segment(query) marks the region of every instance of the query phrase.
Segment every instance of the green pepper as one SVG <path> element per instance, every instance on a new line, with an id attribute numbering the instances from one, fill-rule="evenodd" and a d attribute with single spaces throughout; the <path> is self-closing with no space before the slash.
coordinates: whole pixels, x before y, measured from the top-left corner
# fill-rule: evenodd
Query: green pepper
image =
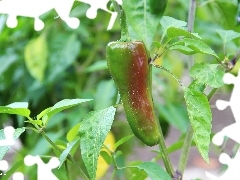
<path id="1" fill-rule="evenodd" d="M 158 119 L 154 110 L 154 107 L 152 99 L 151 80 L 151 68 L 148 61 L 149 60 L 147 51 L 143 43 L 139 41 L 130 42 L 126 42 L 116 41 L 117 42 L 112 42 L 107 45 L 106 51 L 108 67 L 111 75 L 119 91 L 127 119 L 132 130 L 136 137 L 137 137 L 144 143 L 149 146 L 155 145 L 159 143 L 160 135 L 158 127 Z"/>

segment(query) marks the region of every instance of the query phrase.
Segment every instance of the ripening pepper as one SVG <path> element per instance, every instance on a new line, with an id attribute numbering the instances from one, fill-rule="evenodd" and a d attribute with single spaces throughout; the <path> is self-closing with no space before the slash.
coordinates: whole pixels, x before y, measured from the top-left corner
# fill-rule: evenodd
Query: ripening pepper
<path id="1" fill-rule="evenodd" d="M 148 62 L 149 58 L 145 47 L 143 43 L 139 41 L 133 41 L 125 42 L 118 41 L 114 42 L 110 42 L 107 46 L 106 51 L 108 67 L 111 75 L 118 89 L 122 99 L 123 105 L 125 111 L 126 117 L 133 132 L 142 142 L 149 146 L 155 145 L 159 143 L 160 135 L 158 128 L 158 119 L 155 113 L 152 99 L 151 80 L 151 74 L 150 72 L 151 68 Z"/>

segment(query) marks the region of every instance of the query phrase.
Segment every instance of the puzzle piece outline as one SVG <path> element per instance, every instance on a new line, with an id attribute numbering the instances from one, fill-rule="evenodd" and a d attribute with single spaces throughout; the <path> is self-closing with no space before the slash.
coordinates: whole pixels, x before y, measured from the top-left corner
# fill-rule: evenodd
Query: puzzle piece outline
<path id="1" fill-rule="evenodd" d="M 40 18 L 40 16 L 51 10 L 55 10 L 60 18 L 71 28 L 74 29 L 78 28 L 80 24 L 80 20 L 74 17 L 70 17 L 71 9 L 75 0 L 61 0 L 63 1 L 56 0 L 21 0 L 17 1 L 13 0 L 0 0 L 0 14 L 7 14 L 8 16 L 6 22 L 7 26 L 11 28 L 15 28 L 18 23 L 17 17 L 21 16 L 24 17 L 29 17 L 34 19 L 34 28 L 37 32 L 44 28 L 44 22 Z M 87 10 L 86 15 L 90 20 L 96 18 L 98 9 L 101 9 L 111 14 L 111 16 L 107 30 L 112 29 L 113 25 L 116 20 L 117 16 L 117 12 L 110 11 L 107 7 L 107 5 L 110 0 L 103 0 L 99 1 L 91 0 L 76 0 L 90 5 L 90 8 Z M 122 0 L 116 0 L 118 4 L 122 4 Z"/>
<path id="2" fill-rule="evenodd" d="M 60 165 L 60 161 L 56 157 L 52 157 L 47 164 L 44 163 L 40 157 L 41 156 L 35 155 L 37 156 L 27 155 L 24 159 L 24 161 L 25 165 L 30 166 L 37 164 L 37 179 L 40 180 L 45 180 L 47 177 L 47 179 L 56 180 L 60 180 L 52 173 L 52 169 L 56 168 Z"/>
<path id="3" fill-rule="evenodd" d="M 62 1 L 54 0 L 47 1 L 49 0 L 23 0 L 19 1 L 11 0 L 1 0 L 0 3 L 0 13 L 4 14 L 8 14 L 8 17 L 6 23 L 8 27 L 12 28 L 16 27 L 18 23 L 17 18 L 18 16 L 29 17 L 34 19 L 34 27 L 36 31 L 41 31 L 44 27 L 44 23 L 39 17 L 49 11 L 53 9 L 54 9 L 62 20 L 66 22 L 68 26 L 74 29 L 75 29 L 79 26 L 80 22 L 81 21 L 76 18 L 72 17 L 69 16 L 74 0 L 66 0 Z"/>
<path id="4" fill-rule="evenodd" d="M 4 131 L 5 139 L 0 140 L 0 147 L 3 146 L 11 146 L 15 144 L 14 135 L 15 130 L 12 126 L 8 126 L 4 128 Z"/>
<path id="5" fill-rule="evenodd" d="M 107 26 L 107 30 L 108 30 L 112 29 L 113 25 L 116 20 L 118 14 L 117 13 L 117 12 L 110 11 L 107 7 L 107 5 L 110 0 L 94 1 L 96 0 L 79 0 L 77 1 L 83 2 L 90 5 L 91 7 L 87 10 L 86 15 L 89 19 L 95 19 L 97 15 L 97 11 L 100 9 L 105 11 L 111 14 L 111 16 L 108 27 Z M 122 5 L 122 0 L 116 0 L 117 3 L 121 5 Z"/>
<path id="6" fill-rule="evenodd" d="M 221 153 L 219 157 L 219 162 L 221 162 L 221 164 L 226 164 L 228 167 L 226 171 L 221 175 L 218 177 L 208 172 L 206 172 L 206 176 L 212 180 L 226 180 L 233 179 L 238 176 L 237 175 L 239 170 L 239 166 L 238 166 L 240 162 L 240 149 L 239 149 L 236 154 L 234 158 L 231 158 L 228 154 L 224 153 Z"/>
<path id="7" fill-rule="evenodd" d="M 238 110 L 238 105 L 240 105 L 239 98 L 238 93 L 240 89 L 240 71 L 239 69 L 238 76 L 235 76 L 229 73 L 226 73 L 223 78 L 224 83 L 227 84 L 234 84 L 234 87 L 232 91 L 231 96 L 229 101 L 219 100 L 216 101 L 216 105 L 219 110 L 223 110 L 227 108 L 229 106 L 232 110 L 233 115 L 236 122 L 225 127 L 220 131 L 213 136 L 212 142 L 216 145 L 221 146 L 224 140 L 224 137 L 227 137 L 231 139 L 240 144 L 240 130 L 239 132 L 240 126 L 240 113 Z M 235 179 L 236 176 L 237 178 L 238 173 L 238 169 L 240 162 L 240 150 L 239 148 L 234 158 L 231 158 L 228 154 L 224 153 L 221 153 L 219 157 L 219 162 L 222 164 L 226 164 L 228 167 L 226 171 L 221 175 L 218 177 L 206 171 L 205 173 L 207 177 L 211 179 L 212 180 L 224 180 Z"/>
<path id="8" fill-rule="evenodd" d="M 229 106 L 232 110 L 233 115 L 235 120 L 235 123 L 223 128 L 220 132 L 216 133 L 212 140 L 213 143 L 219 146 L 223 143 L 225 135 L 231 139 L 240 144 L 240 138 L 239 140 L 240 134 L 240 130 L 239 132 L 240 124 L 240 112 L 238 109 L 238 103 L 239 105 L 238 97 L 238 93 L 240 90 L 240 69 L 237 77 L 229 73 L 226 73 L 223 78 L 224 83 L 229 84 L 234 84 L 234 87 L 232 91 L 231 96 L 229 101 L 219 100 L 216 101 L 216 105 L 219 110 L 223 110 L 225 109 Z"/>
<path id="9" fill-rule="evenodd" d="M 3 171 L 7 171 L 9 169 L 9 165 L 7 161 L 5 160 L 1 160 L 0 163 L 0 170 Z M 15 180 L 24 180 L 24 177 L 23 173 L 19 172 L 16 172 L 12 174 L 12 179 Z M 0 174 L 1 177 L 1 175 L 5 175 L 7 174 L 4 173 Z"/>

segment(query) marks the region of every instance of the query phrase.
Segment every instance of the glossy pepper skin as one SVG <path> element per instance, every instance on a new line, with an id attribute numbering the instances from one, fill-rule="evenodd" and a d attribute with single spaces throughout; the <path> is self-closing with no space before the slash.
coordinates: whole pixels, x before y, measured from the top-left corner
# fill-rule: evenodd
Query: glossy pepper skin
<path id="1" fill-rule="evenodd" d="M 154 107 L 152 99 L 151 84 L 151 78 L 150 67 L 148 63 L 148 56 L 147 52 L 143 43 L 139 41 L 133 42 L 112 42 L 108 44 L 106 49 L 107 55 L 107 61 L 109 70 L 112 77 L 113 78 L 121 96 L 126 117 L 133 132 L 142 142 L 149 146 L 158 145 L 160 136 L 158 129 L 158 120 L 154 110 Z"/>

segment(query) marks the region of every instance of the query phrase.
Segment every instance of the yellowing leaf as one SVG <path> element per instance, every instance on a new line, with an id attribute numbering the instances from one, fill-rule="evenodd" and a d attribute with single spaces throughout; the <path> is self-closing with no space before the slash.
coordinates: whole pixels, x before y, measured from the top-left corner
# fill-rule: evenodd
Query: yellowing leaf
<path id="1" fill-rule="evenodd" d="M 24 57 L 25 55 L 25 63 L 28 70 L 32 77 L 38 80 L 38 81 L 42 81 L 44 77 L 44 72 L 46 68 L 47 62 L 48 53 L 47 44 L 45 37 L 45 35 L 42 35 L 38 37 L 29 41 L 25 48 Z"/>
<path id="2" fill-rule="evenodd" d="M 99 156 L 98 160 L 97 169 L 96 175 L 96 179 L 101 179 L 104 175 L 108 169 L 109 167 L 109 166 L 106 162 L 102 156 Z M 104 142 L 104 145 L 108 147 L 111 151 L 115 151 L 114 150 L 115 139 L 113 133 L 110 131 L 107 136 Z M 106 151 L 109 155 L 109 153 L 104 147 L 104 151 Z"/>

